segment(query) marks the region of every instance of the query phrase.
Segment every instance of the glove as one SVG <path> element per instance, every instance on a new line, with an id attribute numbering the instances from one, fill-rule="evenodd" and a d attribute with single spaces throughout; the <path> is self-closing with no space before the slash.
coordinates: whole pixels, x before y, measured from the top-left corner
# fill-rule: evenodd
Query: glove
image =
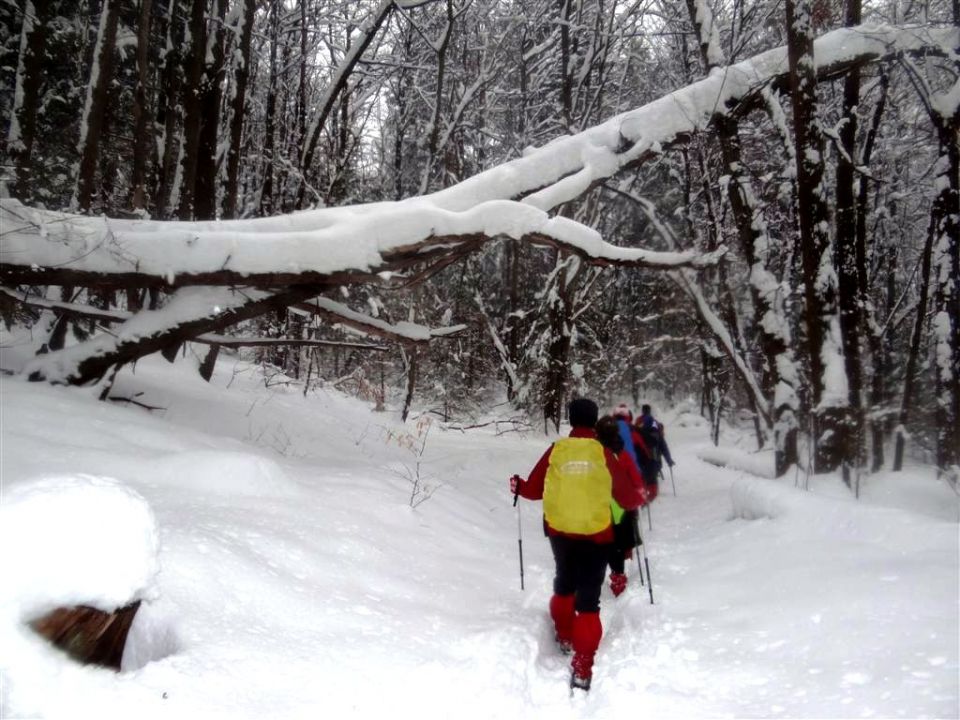
<path id="1" fill-rule="evenodd" d="M 519 491 L 519 484 L 524 481 L 520 476 L 515 474 L 510 479 L 510 492 L 515 495 L 517 495 Z"/>
<path id="2" fill-rule="evenodd" d="M 671 459 L 670 461 L 669 459 L 667 463 L 670 468 L 672 468 L 675 464 L 675 462 Z"/>

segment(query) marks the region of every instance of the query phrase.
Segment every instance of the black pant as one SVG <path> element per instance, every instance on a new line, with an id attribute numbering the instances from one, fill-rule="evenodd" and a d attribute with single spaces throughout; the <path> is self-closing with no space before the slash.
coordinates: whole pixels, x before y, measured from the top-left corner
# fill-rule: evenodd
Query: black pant
<path id="1" fill-rule="evenodd" d="M 550 536 L 550 542 L 556 565 L 556 573 L 554 581 L 554 593 L 558 595 L 575 595 L 575 611 L 580 612 L 598 612 L 600 594 L 605 577 L 607 564 L 612 545 L 611 543 L 598 543 L 588 540 L 557 536 Z"/>
<path id="2" fill-rule="evenodd" d="M 619 523 L 614 524 L 614 542 L 609 551 L 609 565 L 612 572 L 622 574 L 625 570 L 625 553 L 637 545 L 636 525 L 638 521 L 638 510 L 625 512 Z"/>

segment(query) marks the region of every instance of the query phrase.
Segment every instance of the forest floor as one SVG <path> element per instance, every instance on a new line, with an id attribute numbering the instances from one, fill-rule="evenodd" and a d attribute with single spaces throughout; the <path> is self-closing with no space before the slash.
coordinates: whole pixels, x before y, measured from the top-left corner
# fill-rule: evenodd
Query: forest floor
<path id="1" fill-rule="evenodd" d="M 397 714 L 422 718 L 607 718 L 624 713 L 643 718 L 958 717 L 958 497 L 924 465 L 866 476 L 857 501 L 834 475 L 771 481 L 741 470 L 761 461 L 746 449 L 750 439 L 728 431 L 723 440 L 727 469 L 699 459 L 711 455 L 706 424 L 688 413 L 663 413 L 675 459 L 676 496 L 668 478 L 644 523 L 655 603 L 630 563 L 628 592 L 615 599 L 605 587 L 601 615 L 605 630 L 590 694 L 570 698 L 567 660 L 555 652 L 546 607 L 551 592 L 552 560 L 541 527 L 541 504 L 523 501 L 514 510 L 507 480 L 514 473 L 527 474 L 553 438 L 538 432 L 496 434 L 494 426 L 460 433 L 427 416 L 401 423 L 396 413 L 328 389 L 310 392 L 266 378 L 252 365 L 223 357 L 211 384 L 202 382 L 191 363 L 148 359 L 122 372 L 112 393 L 159 409 L 97 401 L 93 390 L 52 387 L 5 376 L 0 383 L 2 506 L 0 557 L 9 569 L 25 557 L 32 567 L 28 576 L 11 570 L 0 584 L 0 717 L 379 718 Z M 110 581 L 152 559 L 86 551 L 87 532 L 64 534 L 78 516 L 86 528 L 126 537 L 81 474 L 113 479 L 143 499 L 157 524 L 159 569 L 133 624 L 121 673 L 77 665 L 26 630 L 25 618 L 78 595 L 47 567 L 49 545 L 83 563 L 85 581 Z M 66 487 L 81 488 L 71 506 L 74 519 L 19 523 L 31 506 Z M 520 589 L 517 534 L 522 532 L 525 590 Z"/>

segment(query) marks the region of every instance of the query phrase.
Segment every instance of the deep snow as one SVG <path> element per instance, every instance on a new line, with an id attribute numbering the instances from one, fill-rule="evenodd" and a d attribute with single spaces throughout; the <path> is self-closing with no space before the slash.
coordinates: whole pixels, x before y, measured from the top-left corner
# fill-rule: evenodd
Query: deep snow
<path id="1" fill-rule="evenodd" d="M 121 373 L 113 393 L 164 409 L 152 412 L 131 405 L 96 402 L 93 390 L 45 386 L 5 376 L 0 383 L 2 501 L 0 505 L 0 716 L 298 718 L 335 717 L 505 718 L 710 717 L 958 717 L 958 497 L 926 467 L 866 477 L 861 500 L 855 502 L 835 477 L 811 478 L 810 491 L 706 463 L 708 428 L 693 416 L 664 413 L 676 465 L 677 497 L 666 483 L 652 510 L 652 531 L 645 525 L 656 603 L 651 605 L 630 564 L 631 586 L 619 599 L 604 590 L 602 616 L 605 630 L 590 696 L 569 698 L 566 661 L 555 653 L 546 611 L 553 565 L 540 526 L 540 503 L 520 502 L 526 590 L 520 591 L 517 551 L 518 516 L 506 486 L 511 473 L 527 473 L 550 441 L 544 435 L 444 430 L 438 421 L 401 424 L 394 413 L 373 413 L 370 404 L 327 389 L 303 395 L 301 386 L 268 383 L 256 368 L 226 357 L 209 385 L 184 360 L 173 366 L 152 357 Z M 22 620 L 58 602 L 116 603 L 116 583 L 146 600 L 134 622 L 121 673 L 76 665 L 27 631 Z M 727 465 L 757 463 L 729 435 L 725 440 Z M 419 446 L 426 493 L 410 501 Z M 64 580 L 70 557 L 83 568 L 82 579 Z M 108 550 L 111 536 L 125 551 Z"/>

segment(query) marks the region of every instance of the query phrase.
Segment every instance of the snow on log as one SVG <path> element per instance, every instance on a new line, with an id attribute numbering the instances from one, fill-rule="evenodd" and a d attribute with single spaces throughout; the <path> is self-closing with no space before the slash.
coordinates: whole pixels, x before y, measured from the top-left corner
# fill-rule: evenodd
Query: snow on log
<path id="1" fill-rule="evenodd" d="M 210 288 L 185 288 L 177 291 L 162 309 L 141 311 L 107 334 L 101 334 L 85 342 L 40 356 L 28 364 L 24 371 L 30 379 L 67 384 L 85 384 L 99 380 L 112 368 L 210 332 L 214 332 L 246 319 L 308 299 L 326 288 L 316 286 L 300 286 L 275 294 L 248 289 Z"/>
<path id="2" fill-rule="evenodd" d="M 321 316 L 333 323 L 339 323 L 365 334 L 374 335 L 406 344 L 413 343 L 426 343 L 433 339 L 454 335 L 466 329 L 467 325 L 457 325 L 438 328 L 432 328 L 409 322 L 392 324 L 353 310 L 342 304 L 325 298 L 316 298 L 310 301 L 291 306 L 291 310 L 307 315 Z M 134 317 L 134 313 L 120 310 L 106 310 L 83 304 L 51 300 L 0 286 L 0 296 L 6 297 L 26 306 L 109 323 L 125 322 Z M 291 338 L 246 338 L 208 333 L 191 338 L 191 342 L 228 347 L 243 347 L 279 345 L 324 346 L 387 351 L 387 346 L 317 339 Z"/>
<path id="3" fill-rule="evenodd" d="M 549 216 L 540 209 L 508 200 L 489 201 L 458 212 L 443 209 L 426 197 L 403 201 L 331 208 L 260 219 L 198 222 L 125 220 L 81 216 L 29 208 L 14 200 L 0 200 L 0 226 L 4 227 L 0 276 L 7 285 L 55 284 L 135 286 L 242 285 L 269 287 L 323 283 L 336 285 L 379 281 L 380 273 L 401 271 L 423 263 L 441 263 L 466 255 L 487 242 L 504 237 L 563 248 L 597 264 L 618 264 L 671 268 L 710 263 L 714 259 L 689 252 L 666 253 L 617 247 L 604 241 L 596 231 L 567 218 Z"/>

